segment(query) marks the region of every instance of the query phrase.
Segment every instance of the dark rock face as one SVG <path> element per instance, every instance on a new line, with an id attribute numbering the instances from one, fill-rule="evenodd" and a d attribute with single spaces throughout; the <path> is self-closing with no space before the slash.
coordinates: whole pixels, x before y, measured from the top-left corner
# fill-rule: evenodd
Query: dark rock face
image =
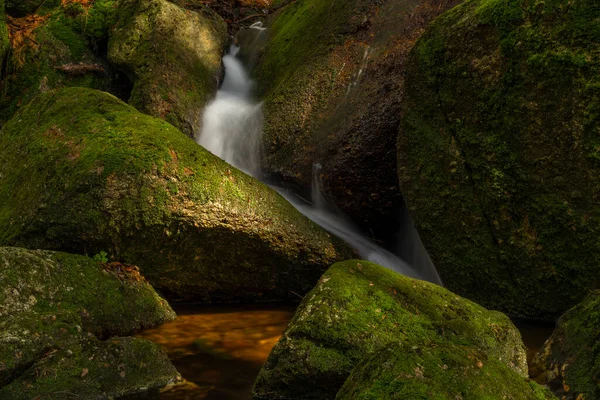
<path id="1" fill-rule="evenodd" d="M 410 49 L 429 21 L 460 1 L 427 0 L 388 0 L 376 3 L 362 0 L 341 2 L 325 0 L 299 0 L 291 3 L 275 14 L 270 23 L 269 39 L 255 71 L 260 97 L 265 99 L 265 167 L 274 177 L 304 188 L 310 188 L 313 163 L 322 164 L 321 175 L 325 189 L 331 196 L 334 203 L 363 229 L 374 233 L 376 237 L 390 237 L 398 228 L 399 211 L 402 200 L 398 185 L 396 166 L 396 142 L 402 104 L 404 63 Z"/>
<path id="2" fill-rule="evenodd" d="M 23 17 L 27 15 L 32 14 L 39 10 L 45 1 L 43 0 L 2 0 L 3 10 L 6 5 L 6 9 L 11 16 L 16 17 Z M 57 2 L 51 0 L 50 3 Z"/>
<path id="3" fill-rule="evenodd" d="M 600 228 L 600 138 L 599 102 L 596 88 L 600 69 L 598 54 L 600 34 L 597 28 L 600 6 L 596 1 L 579 1 L 572 5 L 561 1 L 537 2 L 478 0 L 457 7 L 436 20 L 413 49 L 407 68 L 405 111 L 398 141 L 398 165 L 401 188 L 423 241 L 448 288 L 487 307 L 533 318 L 553 319 L 580 300 L 588 290 L 599 286 Z"/>
<path id="4" fill-rule="evenodd" d="M 437 347 L 449 348 L 448 353 L 459 359 L 464 351 L 482 355 L 481 360 L 490 361 L 495 374 L 507 373 L 509 379 L 520 383 L 514 387 L 526 386 L 524 378 L 527 374 L 526 357 L 520 335 L 508 317 L 499 312 L 489 311 L 434 284 L 405 277 L 370 262 L 351 260 L 333 265 L 323 276 L 316 287 L 306 296 L 279 342 L 275 345 L 256 381 L 253 394 L 259 399 L 333 399 L 355 367 L 360 368 L 371 355 L 389 345 L 401 344 L 413 349 L 420 348 L 424 353 L 435 352 Z M 462 365 L 472 365 L 473 361 L 463 360 Z M 359 383 L 364 390 L 369 391 L 365 383 Z M 391 363 L 397 362 L 393 357 Z"/>
<path id="5" fill-rule="evenodd" d="M 561 399 L 571 400 L 580 399 L 596 399 L 600 397 L 600 291 L 594 291 L 584 301 L 568 311 L 559 319 L 555 331 L 536 356 L 534 361 L 537 367 L 543 372 L 548 384 Z"/>
<path id="6" fill-rule="evenodd" d="M 121 265 L 107 265 L 83 256 L 45 251 L 35 251 L 18 248 L 0 247 L 0 347 L 0 397 L 7 400 L 36 398 L 63 399 L 66 391 L 87 398 L 105 398 L 143 392 L 162 387 L 175 380 L 179 379 L 179 375 L 166 356 L 158 347 L 144 340 L 112 336 L 131 334 L 140 329 L 152 327 L 175 318 L 175 314 L 169 306 L 136 271 L 133 267 Z"/>
<path id="7" fill-rule="evenodd" d="M 70 88 L 44 94 L 18 112 L 4 128 L 0 137 L 0 244 L 60 250 L 84 254 L 108 253 L 113 259 L 139 266 L 149 282 L 172 298 L 222 302 L 284 300 L 308 292 L 331 263 L 352 256 L 352 250 L 303 216 L 272 189 L 235 169 L 205 150 L 168 123 L 141 113 L 109 94 L 83 88 Z"/>

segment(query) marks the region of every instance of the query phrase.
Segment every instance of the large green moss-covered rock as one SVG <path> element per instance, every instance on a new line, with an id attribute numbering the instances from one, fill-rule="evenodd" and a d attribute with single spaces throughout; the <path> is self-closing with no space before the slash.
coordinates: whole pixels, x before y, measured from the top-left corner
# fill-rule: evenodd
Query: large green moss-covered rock
<path id="1" fill-rule="evenodd" d="M 107 342 L 99 341 L 114 335 L 128 335 L 144 328 L 152 327 L 175 318 L 175 314 L 168 305 L 137 272 L 135 268 L 115 264 L 107 265 L 83 256 L 45 251 L 35 251 L 18 248 L 0 247 L 0 370 L 0 399 L 29 399 L 39 397 L 57 399 L 67 391 L 86 398 L 96 398 L 103 394 L 119 395 L 125 393 L 138 392 L 163 386 L 179 377 L 178 373 L 158 347 L 146 341 L 130 338 L 116 338 Z"/>
<path id="2" fill-rule="evenodd" d="M 505 399 L 520 400 L 557 399 L 549 390 L 525 378 L 496 359 L 488 357 L 486 353 L 474 346 L 456 345 L 446 342 L 432 343 L 425 347 L 405 345 L 394 343 L 377 352 L 357 365 L 337 395 L 335 400 L 365 400 L 370 399 L 407 400 Z"/>
<path id="3" fill-rule="evenodd" d="M 205 7 L 199 12 L 187 10 L 165 0 L 122 0 L 121 6 L 129 11 L 121 15 L 117 26 L 110 38 L 108 54 L 109 61 L 127 72 L 134 84 L 129 103 L 142 112 L 165 119 L 193 138 L 199 132 L 202 115 L 202 109 L 217 89 L 221 67 L 221 59 L 228 36 L 226 24 L 216 13 Z"/>
<path id="4" fill-rule="evenodd" d="M 591 294 L 584 301 L 568 311 L 559 319 L 555 330 L 534 359 L 535 364 L 544 375 L 545 379 L 549 385 L 561 399 L 572 400 L 600 399 L 600 292 L 596 291 Z"/>
<path id="5" fill-rule="evenodd" d="M 0 124 L 9 120 L 18 108 L 29 103 L 35 96 L 53 89 L 68 86 L 78 86 L 94 88 L 108 91 L 122 98 L 128 98 L 132 86 L 125 75 L 118 72 L 106 62 L 106 44 L 110 30 L 116 22 L 117 14 L 125 11 L 117 8 L 117 0 L 97 0 L 84 6 L 77 2 L 45 1 L 36 14 L 10 19 L 10 28 L 13 45 L 8 55 L 5 73 L 1 82 L 0 103 Z M 18 3 L 25 6 L 28 2 Z"/>
<path id="6" fill-rule="evenodd" d="M 325 189 L 339 208 L 348 215 L 363 229 L 374 233 L 377 238 L 389 239 L 398 229 L 402 200 L 397 179 L 395 147 L 402 103 L 404 62 L 414 42 L 429 21 L 459 1 L 421 0 L 387 0 L 376 2 L 364 0 L 337 1 L 329 0 L 297 0 L 284 7 L 271 18 L 267 33 L 268 39 L 255 71 L 260 99 L 264 99 L 265 121 L 264 147 L 266 169 L 272 175 L 305 188 L 311 188 L 313 162 L 322 164 L 321 175 Z"/>
<path id="7" fill-rule="evenodd" d="M 20 110 L 4 128 L 0 137 L 0 243 L 31 248 L 57 249 L 92 255 L 104 251 L 117 260 L 137 265 L 153 285 L 176 298 L 220 301 L 253 300 L 283 300 L 307 292 L 331 263 L 352 255 L 351 250 L 302 215 L 272 189 L 230 166 L 204 149 L 166 122 L 140 113 L 109 94 L 82 88 L 70 88 L 43 94 Z"/>
<path id="8" fill-rule="evenodd" d="M 371 354 L 392 343 L 400 343 L 409 347 L 426 348 L 442 343 L 477 349 L 489 359 L 507 366 L 516 375 L 527 376 L 526 357 L 519 333 L 509 319 L 501 313 L 487 310 L 436 285 L 406 277 L 369 262 L 353 260 L 334 264 L 323 276 L 316 287 L 306 296 L 280 341 L 276 344 L 255 383 L 254 396 L 260 399 L 332 399 L 347 379 L 354 367 Z"/>
<path id="9" fill-rule="evenodd" d="M 600 257 L 600 125 L 600 32 L 597 21 L 600 16 L 600 3 L 593 0 L 570 2 L 559 0 L 470 0 L 437 19 L 414 48 L 407 70 L 406 87 L 406 109 L 398 142 L 398 160 L 401 188 L 423 241 L 448 288 L 485 306 L 528 317 L 552 319 L 576 303 L 590 289 L 600 285 L 598 261 Z"/>

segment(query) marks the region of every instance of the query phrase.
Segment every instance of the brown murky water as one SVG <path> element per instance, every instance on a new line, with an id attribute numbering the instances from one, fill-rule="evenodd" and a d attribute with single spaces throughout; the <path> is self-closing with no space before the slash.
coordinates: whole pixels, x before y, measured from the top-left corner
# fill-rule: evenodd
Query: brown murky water
<path id="1" fill-rule="evenodd" d="M 527 350 L 527 358 L 529 369 L 529 376 L 541 384 L 546 384 L 544 377 L 533 363 L 533 359 L 537 353 L 542 347 L 546 340 L 550 337 L 554 330 L 556 324 L 550 323 L 535 322 L 520 320 L 513 320 L 514 323 L 521 333 L 522 338 Z"/>
<path id="2" fill-rule="evenodd" d="M 250 392 L 257 375 L 272 348 L 286 328 L 294 313 L 295 306 L 238 305 L 238 306 L 219 306 L 176 309 L 178 316 L 176 320 L 156 328 L 145 331 L 135 336 L 150 340 L 161 345 L 183 377 L 188 382 L 163 391 L 160 396 L 160 400 L 242 400 L 251 399 Z"/>

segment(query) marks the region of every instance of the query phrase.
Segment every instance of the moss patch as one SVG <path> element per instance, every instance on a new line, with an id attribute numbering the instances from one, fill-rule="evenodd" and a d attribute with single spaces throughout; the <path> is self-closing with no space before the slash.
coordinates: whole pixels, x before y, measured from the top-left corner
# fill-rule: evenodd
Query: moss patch
<path id="1" fill-rule="evenodd" d="M 517 375 L 527 376 L 526 357 L 519 333 L 507 317 L 500 313 L 487 310 L 436 285 L 405 277 L 372 263 L 354 260 L 335 264 L 324 274 L 319 283 L 305 298 L 283 336 L 273 349 L 255 384 L 254 396 L 261 399 L 291 398 L 300 399 L 332 399 L 355 367 L 368 355 L 392 343 L 426 348 L 440 342 L 475 348 L 487 357 L 505 365 Z"/>
<path id="2" fill-rule="evenodd" d="M 450 289 L 488 307 L 527 317 L 553 319 L 577 302 L 590 289 L 600 285 L 597 260 L 600 256 L 600 212 L 597 206 L 600 197 L 599 118 L 600 32 L 597 21 L 600 16 L 600 5 L 594 1 L 579 1 L 575 4 L 560 0 L 540 1 L 522 1 L 470 0 L 438 18 L 415 47 L 407 68 L 406 89 L 406 110 L 398 141 L 398 164 L 401 187 L 422 239 L 443 279 Z"/>
<path id="3" fill-rule="evenodd" d="M 9 120 L 18 108 L 29 103 L 35 96 L 55 88 L 74 86 L 87 87 L 109 91 L 120 96 L 128 96 L 129 83 L 118 75 L 104 60 L 109 31 L 115 23 L 117 12 L 124 12 L 124 8 L 118 9 L 116 0 L 97 0 L 83 7 L 80 3 L 68 2 L 44 2 L 37 14 L 9 18 L 9 29 L 12 45 L 6 64 L 5 75 L 1 83 L 0 102 L 0 122 L 4 123 Z"/>
<path id="4" fill-rule="evenodd" d="M 425 347 L 412 346 L 395 343 L 388 346 L 362 361 L 354 370 L 336 396 L 336 400 L 372 400 L 379 399 L 400 400 L 404 399 L 419 400 L 495 399 L 532 400 L 556 399 L 548 389 L 528 380 L 496 359 L 488 357 L 486 353 L 473 346 L 461 346 L 446 342 L 432 343 Z"/>

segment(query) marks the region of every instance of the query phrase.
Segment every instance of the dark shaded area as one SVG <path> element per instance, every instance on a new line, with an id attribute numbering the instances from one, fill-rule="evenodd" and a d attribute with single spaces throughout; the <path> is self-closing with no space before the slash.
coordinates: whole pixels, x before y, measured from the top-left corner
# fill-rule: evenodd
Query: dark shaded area
<path id="1" fill-rule="evenodd" d="M 102 90 L 108 92 L 127 103 L 131 96 L 134 84 L 127 74 L 117 69 L 108 62 L 108 49 L 109 37 L 104 37 L 90 43 L 92 51 L 102 62 L 105 67 L 105 74 L 108 79 L 105 80 L 105 86 L 99 90 Z"/>

